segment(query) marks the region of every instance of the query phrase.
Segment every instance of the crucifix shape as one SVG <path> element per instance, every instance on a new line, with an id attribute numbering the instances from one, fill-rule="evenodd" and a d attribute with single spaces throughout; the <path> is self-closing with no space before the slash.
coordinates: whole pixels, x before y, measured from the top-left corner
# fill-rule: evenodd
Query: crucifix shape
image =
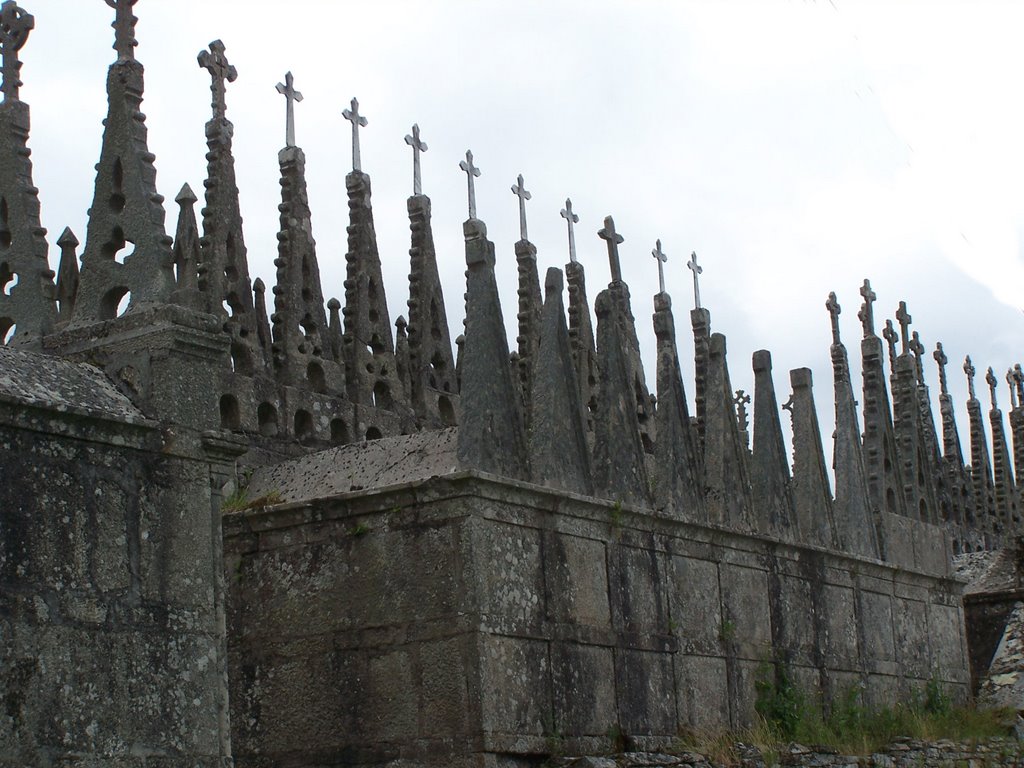
<path id="1" fill-rule="evenodd" d="M 1024 406 L 1024 371 L 1019 363 L 1013 367 L 1013 376 L 1017 391 L 1018 403 Z"/>
<path id="2" fill-rule="evenodd" d="M 574 233 L 574 224 L 579 222 L 579 217 L 573 212 L 571 200 L 567 197 L 565 207 L 560 213 L 561 217 L 567 220 L 569 247 L 569 255 L 571 263 L 576 263 L 577 261 Z"/>
<path id="3" fill-rule="evenodd" d="M 413 195 L 422 195 L 421 172 L 421 153 L 428 150 L 427 144 L 420 139 L 420 130 L 418 124 L 412 125 L 412 135 L 406 135 L 404 139 L 405 143 L 413 148 Z"/>
<path id="4" fill-rule="evenodd" d="M 286 74 L 284 83 L 277 83 L 276 90 L 286 97 L 286 147 L 296 147 L 294 108 L 294 104 L 303 100 L 303 94 L 294 88 L 294 79 L 292 74 L 289 70 Z"/>
<path id="5" fill-rule="evenodd" d="M 918 382 L 924 384 L 924 380 L 922 358 L 925 351 L 925 347 L 920 340 L 919 333 L 915 330 L 912 334 L 912 338 L 909 346 L 915 357 L 916 370 Z"/>
<path id="6" fill-rule="evenodd" d="M 976 370 L 972 363 L 970 356 L 966 356 L 963 369 L 968 378 L 969 397 L 972 401 L 976 399 L 974 380 Z"/>
<path id="7" fill-rule="evenodd" d="M 1011 410 L 1016 410 L 1019 405 L 1017 394 L 1014 370 L 1011 368 L 1007 370 L 1006 377 L 1006 381 L 1008 385 L 1009 391 Z"/>
<path id="8" fill-rule="evenodd" d="M 343 117 L 352 123 L 352 162 L 354 171 L 361 172 L 361 161 L 359 137 L 359 128 L 368 126 L 368 122 L 367 118 L 359 114 L 359 106 L 357 98 L 353 97 L 350 103 L 350 109 L 343 110 Z"/>
<path id="9" fill-rule="evenodd" d="M 115 43 L 113 47 L 118 55 L 118 60 L 134 60 L 134 48 L 138 45 L 135 36 L 135 26 L 138 20 L 133 14 L 133 7 L 139 0 L 105 0 L 108 6 L 116 10 L 115 21 L 111 24 L 115 31 Z"/>
<path id="10" fill-rule="evenodd" d="M 512 186 L 511 190 L 519 199 L 520 227 L 521 241 L 528 241 L 527 231 L 526 210 L 525 203 L 532 198 L 531 193 L 525 189 L 524 180 L 522 174 L 519 174 L 517 178 L 517 184 Z"/>
<path id="11" fill-rule="evenodd" d="M 907 312 L 907 306 L 905 301 L 901 301 L 896 314 L 896 318 L 899 323 L 901 330 L 901 335 L 902 353 L 906 354 L 909 350 L 909 326 L 912 320 L 912 316 Z"/>
<path id="12" fill-rule="evenodd" d="M 942 394 L 948 394 L 948 390 L 946 374 L 946 366 L 948 363 L 948 358 L 944 352 L 943 346 L 940 341 L 936 346 L 933 356 L 938 366 L 939 372 L 940 389 Z"/>
<path id="13" fill-rule="evenodd" d="M 652 250 L 652 255 L 658 263 L 659 281 L 660 294 L 664 294 L 666 291 L 665 283 L 664 266 L 668 259 L 667 255 L 662 250 L 662 245 L 659 238 L 656 242 L 656 248 Z"/>
<path id="14" fill-rule="evenodd" d="M 691 258 L 687 264 L 687 266 L 693 273 L 695 304 L 695 309 L 701 309 L 701 305 L 699 289 L 699 275 L 703 273 L 703 268 L 697 264 L 697 256 L 694 250 L 691 255 Z"/>
<path id="15" fill-rule="evenodd" d="M 733 401 L 737 408 L 737 418 L 741 429 L 746 430 L 749 424 L 746 406 L 752 402 L 751 396 L 741 389 L 736 391 L 735 396 Z"/>
<path id="16" fill-rule="evenodd" d="M 988 383 L 990 391 L 991 406 L 993 410 L 997 408 L 996 395 L 997 380 L 992 367 L 989 367 L 986 375 L 986 382 Z"/>
<path id="17" fill-rule="evenodd" d="M 896 347 L 896 343 L 899 337 L 895 330 L 891 320 L 887 319 L 882 335 L 888 345 L 891 368 L 895 369 Z"/>
<path id="18" fill-rule="evenodd" d="M 598 231 L 598 235 L 607 242 L 608 251 L 612 278 L 612 282 L 621 282 L 622 278 L 618 249 L 618 245 L 624 242 L 624 238 L 616 232 L 614 222 L 612 216 L 606 216 L 604 220 L 604 227 Z"/>
<path id="19" fill-rule="evenodd" d="M 864 300 L 861 309 L 858 314 L 859 319 L 862 321 L 865 337 L 874 335 L 873 303 L 878 297 L 871 288 L 870 280 L 865 279 L 861 288 L 860 293 Z"/>
<path id="20" fill-rule="evenodd" d="M 27 41 L 29 33 L 34 27 L 34 17 L 23 10 L 12 0 L 7 0 L 0 8 L 0 49 L 2 49 L 2 65 L 3 83 L 1 88 L 5 100 L 17 101 L 19 97 L 19 90 L 22 83 L 19 76 L 22 65 L 18 53 Z"/>
<path id="21" fill-rule="evenodd" d="M 213 95 L 212 106 L 214 118 L 224 118 L 226 111 L 226 82 L 234 82 L 237 78 L 237 69 L 230 64 L 226 56 L 224 43 L 219 39 L 210 43 L 208 51 L 202 51 L 198 56 L 198 62 L 201 67 L 208 70 L 212 79 L 211 91 Z"/>
<path id="22" fill-rule="evenodd" d="M 481 173 L 480 169 L 475 167 L 472 152 L 467 149 L 465 161 L 460 161 L 459 166 L 467 175 L 468 185 L 468 193 L 469 219 L 476 219 L 476 207 L 475 186 L 474 179 L 480 177 Z"/>
<path id="23" fill-rule="evenodd" d="M 838 318 L 841 311 L 841 307 L 834 292 L 830 292 L 825 306 L 830 315 L 832 334 L 833 340 L 833 344 L 837 345 L 841 343 L 840 337 L 839 322 Z"/>

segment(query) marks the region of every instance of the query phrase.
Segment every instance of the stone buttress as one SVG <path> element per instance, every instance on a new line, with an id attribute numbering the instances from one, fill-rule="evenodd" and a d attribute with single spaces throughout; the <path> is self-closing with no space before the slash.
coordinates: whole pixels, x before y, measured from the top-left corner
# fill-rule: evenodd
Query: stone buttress
<path id="1" fill-rule="evenodd" d="M 726 356 L 726 337 L 717 333 L 711 335 L 708 341 L 706 391 L 706 413 L 704 451 L 706 502 L 710 522 L 737 530 L 748 531 L 753 529 L 753 504 L 746 461 L 747 451 L 741 444 Z M 693 310 L 692 317 L 705 310 Z"/>
<path id="2" fill-rule="evenodd" d="M 593 415 L 596 409 L 597 363 L 595 339 L 586 288 L 585 269 L 581 263 L 570 261 L 565 267 L 569 299 L 569 329 L 573 358 L 581 400 L 584 405 L 588 432 L 593 433 Z"/>
<path id="3" fill-rule="evenodd" d="M 170 299 L 174 303 L 198 311 L 207 311 L 205 297 L 199 290 L 199 264 L 201 260 L 201 239 L 195 213 L 196 195 L 186 182 L 175 199 L 179 206 L 179 211 L 172 251 L 175 274 L 175 288 Z"/>
<path id="4" fill-rule="evenodd" d="M 57 327 L 64 327 L 70 322 L 72 315 L 80 278 L 79 260 L 77 253 L 79 241 L 70 228 L 66 227 L 57 241 L 61 254 L 56 283 L 56 297 L 58 306 Z"/>
<path id="5" fill-rule="evenodd" d="M 528 240 L 522 239 L 515 243 L 518 280 L 517 296 L 518 302 L 517 320 L 518 324 L 517 346 L 518 358 L 518 385 L 522 394 L 526 426 L 529 431 L 532 417 L 530 408 L 533 382 L 537 372 L 536 356 L 540 338 L 541 317 L 543 304 L 540 288 L 536 246 Z"/>
<path id="6" fill-rule="evenodd" d="M 968 380 L 969 398 L 967 404 L 970 428 L 970 439 L 971 451 L 970 474 L 974 497 L 976 526 L 984 536 L 987 547 L 1001 541 L 1004 532 L 996 511 L 991 461 L 985 429 L 981 403 L 976 396 L 975 385 L 975 369 L 969 356 L 965 360 L 963 368 Z"/>
<path id="7" fill-rule="evenodd" d="M 789 463 L 787 457 L 772 373 L 772 360 L 769 350 L 760 350 L 753 353 L 752 364 L 754 375 L 754 409 L 753 442 L 750 470 L 752 494 L 757 501 L 755 525 L 759 532 L 792 541 L 799 541 L 793 502 Z"/>
<path id="8" fill-rule="evenodd" d="M 793 422 L 793 491 L 795 514 L 801 542 L 835 550 L 835 526 L 833 520 L 832 499 L 821 440 L 821 434 L 813 398 L 811 369 L 801 368 L 790 371 L 793 394 L 790 408 Z"/>
<path id="9" fill-rule="evenodd" d="M 987 372 L 986 378 L 990 391 L 991 408 L 989 412 L 989 418 L 992 434 L 993 494 L 997 517 L 1004 528 L 1006 540 L 1011 540 L 1020 529 L 1020 524 L 1016 489 L 1002 412 L 998 406 L 996 392 L 998 381 L 991 366 Z"/>
<path id="10" fill-rule="evenodd" d="M 973 550 L 983 545 L 983 537 L 979 537 L 976 527 L 973 487 L 966 470 L 962 446 L 955 417 L 953 400 L 948 390 L 946 367 L 948 360 L 941 343 L 937 343 L 933 356 L 937 364 L 940 388 L 939 401 L 943 440 L 943 470 L 946 476 L 950 507 L 947 513 L 940 511 L 961 551 Z"/>

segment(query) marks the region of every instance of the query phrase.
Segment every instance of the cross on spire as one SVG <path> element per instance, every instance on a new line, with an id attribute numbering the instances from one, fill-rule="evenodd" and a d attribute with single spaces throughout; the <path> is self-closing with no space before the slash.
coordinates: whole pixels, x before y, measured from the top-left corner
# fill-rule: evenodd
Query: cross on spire
<path id="1" fill-rule="evenodd" d="M 469 218 L 476 219 L 476 207 L 475 186 L 474 179 L 480 177 L 481 173 L 480 169 L 474 166 L 472 151 L 466 150 L 466 160 L 460 161 L 459 166 L 467 175 L 468 187 L 468 196 Z"/>
<path id="2" fill-rule="evenodd" d="M 1014 365 L 1013 372 L 1013 376 L 1017 391 L 1018 404 L 1024 405 L 1024 371 L 1019 363 Z"/>
<path id="3" fill-rule="evenodd" d="M 662 250 L 662 245 L 659 238 L 656 242 L 656 248 L 652 250 L 652 257 L 658 262 L 659 284 L 660 294 L 666 293 L 664 266 L 668 259 L 667 255 Z"/>
<path id="4" fill-rule="evenodd" d="M 14 0 L 6 0 L 0 8 L 0 49 L 2 49 L 2 65 L 3 83 L 1 89 L 5 100 L 19 101 L 19 90 L 22 83 L 20 79 L 21 62 L 18 53 L 27 41 L 30 32 L 34 27 L 34 17 L 19 7 Z"/>
<path id="5" fill-rule="evenodd" d="M 899 337 L 895 330 L 891 320 L 886 319 L 885 327 L 882 333 L 882 335 L 888 345 L 891 368 L 895 369 L 896 348 L 896 343 Z"/>
<path id="6" fill-rule="evenodd" d="M 989 367 L 986 375 L 986 382 L 988 383 L 990 391 L 991 406 L 994 411 L 997 407 L 996 394 L 997 380 L 992 367 Z"/>
<path id="7" fill-rule="evenodd" d="M 524 180 L 522 174 L 519 174 L 517 178 L 517 184 L 512 186 L 511 190 L 519 199 L 520 227 L 520 241 L 528 241 L 527 231 L 526 210 L 525 203 L 532 198 L 531 193 L 525 189 Z"/>
<path id="8" fill-rule="evenodd" d="M 598 231 L 598 235 L 607 242 L 609 259 L 612 278 L 612 282 L 621 282 L 622 279 L 620 262 L 618 250 L 618 245 L 624 242 L 624 238 L 616 232 L 614 222 L 612 216 L 606 216 L 604 220 L 604 227 Z"/>
<path id="9" fill-rule="evenodd" d="M 699 275 L 703 273 L 703 268 L 697 264 L 697 253 L 692 251 L 691 260 L 687 263 L 687 267 L 693 272 L 694 291 L 695 299 L 695 309 L 701 309 L 701 305 L 699 287 Z"/>
<path id="10" fill-rule="evenodd" d="M 839 322 L 838 318 L 841 312 L 841 307 L 837 300 L 836 292 L 830 292 L 825 306 L 830 315 L 832 334 L 833 340 L 833 344 L 838 345 L 841 343 L 840 337 Z"/>
<path id="11" fill-rule="evenodd" d="M 976 400 L 974 381 L 976 370 L 972 363 L 970 356 L 968 354 L 965 358 L 963 369 L 968 378 L 969 399 Z"/>
<path id="12" fill-rule="evenodd" d="M 896 315 L 896 318 L 900 326 L 901 351 L 905 355 L 909 350 L 909 344 L 910 338 L 909 331 L 909 327 L 913 317 L 907 312 L 907 306 L 905 301 L 900 301 Z"/>
<path id="13" fill-rule="evenodd" d="M 237 78 L 237 69 L 230 64 L 226 56 L 224 43 L 219 39 L 209 43 L 209 50 L 202 51 L 198 56 L 198 62 L 201 67 L 208 70 L 212 79 L 211 91 L 213 95 L 212 106 L 214 119 L 224 118 L 226 113 L 226 82 L 234 82 Z"/>
<path id="14" fill-rule="evenodd" d="M 133 13 L 133 7 L 139 0 L 105 0 L 108 6 L 115 9 L 116 13 L 115 20 L 111 25 L 115 31 L 115 42 L 113 47 L 118 55 L 118 61 L 127 60 L 134 60 L 134 48 L 138 45 L 135 35 L 135 27 L 138 20 Z"/>
<path id="15" fill-rule="evenodd" d="M 569 251 L 570 263 L 577 263 L 576 248 L 574 234 L 574 224 L 579 222 L 579 217 L 573 212 L 571 199 L 566 198 L 565 208 L 561 210 L 560 214 L 562 218 L 566 219 L 568 228 Z"/>
<path id="16" fill-rule="evenodd" d="M 749 425 L 749 421 L 746 407 L 752 402 L 751 396 L 741 389 L 735 392 L 733 402 L 737 408 L 737 418 L 740 428 L 745 431 Z"/>
<path id="17" fill-rule="evenodd" d="M 353 170 L 357 172 L 361 172 L 361 159 L 359 137 L 359 128 L 368 126 L 368 122 L 367 118 L 359 114 L 359 104 L 357 99 L 353 97 L 350 103 L 350 109 L 343 110 L 343 117 L 352 123 L 352 158 Z"/>
<path id="18" fill-rule="evenodd" d="M 873 303 L 877 298 L 877 296 L 871 287 L 870 281 L 865 279 L 861 288 L 860 293 L 864 300 L 858 316 L 862 322 L 865 337 L 874 335 Z"/>
<path id="19" fill-rule="evenodd" d="M 421 172 L 421 153 L 428 150 L 427 144 L 420 139 L 420 129 L 417 123 L 412 126 L 412 135 L 405 135 L 404 142 L 413 148 L 413 195 L 422 195 Z"/>
<path id="20" fill-rule="evenodd" d="M 933 357 L 938 365 L 939 373 L 940 389 L 942 394 L 948 394 L 948 390 L 946 374 L 946 366 L 948 363 L 948 358 L 944 352 L 943 346 L 941 342 L 937 342 L 935 351 L 933 353 Z"/>
<path id="21" fill-rule="evenodd" d="M 1006 381 L 1008 385 L 1011 409 L 1012 410 L 1016 410 L 1019 405 L 1017 394 L 1015 377 L 1013 368 L 1008 368 L 1006 375 Z"/>
<path id="22" fill-rule="evenodd" d="M 918 382 L 924 384 L 924 379 L 922 359 L 925 349 L 920 339 L 919 333 L 914 330 L 909 347 L 911 352 L 915 355 L 915 364 Z"/>
<path id="23" fill-rule="evenodd" d="M 294 88 L 294 80 L 293 75 L 289 70 L 286 74 L 284 83 L 278 83 L 275 90 L 286 97 L 286 147 L 296 147 L 294 107 L 294 103 L 303 101 L 303 94 Z"/>

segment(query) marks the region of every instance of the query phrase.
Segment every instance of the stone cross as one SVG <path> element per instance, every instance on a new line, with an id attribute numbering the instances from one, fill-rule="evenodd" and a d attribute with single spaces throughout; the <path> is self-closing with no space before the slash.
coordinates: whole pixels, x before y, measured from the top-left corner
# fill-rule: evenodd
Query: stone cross
<path id="1" fill-rule="evenodd" d="M 865 279 L 861 288 L 860 293 L 864 300 L 861 309 L 858 314 L 859 319 L 862 321 L 865 337 L 874 335 L 873 303 L 878 297 L 871 288 L 870 280 Z"/>
<path id="2" fill-rule="evenodd" d="M 974 380 L 976 370 L 972 363 L 970 356 L 968 354 L 965 358 L 963 369 L 968 378 L 969 397 L 972 401 L 976 399 Z"/>
<path id="3" fill-rule="evenodd" d="M 418 124 L 412 125 L 412 134 L 404 136 L 405 143 L 413 148 L 413 195 L 422 195 L 421 172 L 421 153 L 428 150 L 427 144 L 420 139 L 420 130 Z"/>
<path id="4" fill-rule="evenodd" d="M 736 391 L 735 396 L 733 401 L 737 408 L 737 417 L 740 429 L 745 432 L 749 425 L 749 421 L 746 406 L 752 402 L 751 396 L 741 389 Z"/>
<path id="5" fill-rule="evenodd" d="M 840 336 L 839 321 L 838 319 L 841 312 L 841 307 L 834 292 L 830 292 L 825 306 L 830 315 L 832 334 L 833 340 L 833 344 L 838 345 L 841 343 Z"/>
<path id="6" fill-rule="evenodd" d="M 912 316 L 907 312 L 907 306 L 905 301 L 900 301 L 896 317 L 901 329 L 901 335 L 902 353 L 906 354 L 909 350 L 909 326 L 912 320 Z"/>
<path id="7" fill-rule="evenodd" d="M 598 235 L 607 242 L 612 282 L 622 282 L 621 268 L 618 250 L 618 245 L 624 242 L 624 238 L 616 232 L 614 222 L 612 216 L 606 216 L 604 220 L 604 227 L 598 231 Z"/>
<path id="8" fill-rule="evenodd" d="M 469 219 L 476 219 L 476 207 L 475 186 L 474 179 L 480 177 L 482 171 L 474 165 L 473 156 L 471 151 L 467 149 L 465 161 L 460 161 L 459 166 L 467 175 L 468 189 Z"/>
<path id="9" fill-rule="evenodd" d="M 986 382 L 988 383 L 990 391 L 991 406 L 994 411 L 997 407 L 996 396 L 997 380 L 992 367 L 989 367 L 986 375 Z"/>
<path id="10" fill-rule="evenodd" d="M 212 79 L 211 89 L 213 94 L 212 105 L 214 119 L 226 117 L 226 82 L 234 82 L 237 78 L 237 69 L 230 64 L 226 56 L 224 43 L 219 39 L 210 43 L 208 51 L 202 51 L 198 56 L 199 66 L 208 70 Z"/>
<path id="11" fill-rule="evenodd" d="M 532 198 L 531 193 L 525 189 L 524 180 L 522 174 L 519 174 L 517 178 L 517 184 L 512 186 L 511 190 L 519 199 L 520 229 L 520 241 L 528 241 L 527 231 L 526 210 L 525 203 Z"/>
<path id="12" fill-rule="evenodd" d="M 1011 410 L 1016 410 L 1019 405 L 1017 394 L 1014 368 L 1007 369 L 1006 380 L 1008 385 L 1011 408 Z"/>
<path id="13" fill-rule="evenodd" d="M 27 41 L 30 32 L 34 27 L 34 17 L 18 7 L 14 0 L 6 0 L 0 8 L 0 49 L 2 49 L 2 67 L 3 83 L 0 87 L 5 100 L 19 101 L 19 90 L 22 83 L 19 76 L 22 65 L 18 53 Z"/>
<path id="14" fill-rule="evenodd" d="M 887 319 L 882 335 L 888 345 L 890 364 L 895 369 L 896 347 L 896 343 L 899 337 L 895 331 L 891 320 Z"/>
<path id="15" fill-rule="evenodd" d="M 1022 405 L 1024 405 L 1024 371 L 1019 363 L 1015 365 L 1013 370 L 1014 380 L 1017 390 L 1018 402 Z"/>
<path id="16" fill-rule="evenodd" d="M 284 83 L 277 83 L 276 90 L 286 97 L 286 147 L 296 147 L 294 107 L 294 103 L 303 101 L 303 94 L 294 88 L 294 79 L 292 74 L 289 70 L 286 74 Z"/>
<path id="17" fill-rule="evenodd" d="M 570 263 L 577 263 L 576 248 L 574 234 L 574 224 L 579 222 L 579 217 L 573 212 L 572 207 L 571 199 L 567 198 L 565 208 L 561 210 L 560 215 L 567 220 L 568 232 Z"/>
<path id="18" fill-rule="evenodd" d="M 948 358 L 944 352 L 943 345 L 938 341 L 933 356 L 938 366 L 939 372 L 940 389 L 943 395 L 948 393 L 948 384 L 946 376 L 946 366 L 948 363 Z"/>
<path id="19" fill-rule="evenodd" d="M 108 6 L 116 10 L 115 21 L 111 24 L 115 31 L 115 43 L 113 47 L 118 55 L 118 60 L 134 60 L 134 48 L 138 45 L 135 36 L 135 26 L 138 20 L 133 14 L 133 7 L 139 0 L 105 0 Z"/>
<path id="20" fill-rule="evenodd" d="M 667 255 L 662 250 L 662 245 L 659 238 L 656 242 L 656 248 L 652 250 L 652 255 L 658 263 L 659 281 L 660 294 L 664 294 L 666 291 L 665 283 L 664 266 L 668 259 Z"/>
<path id="21" fill-rule="evenodd" d="M 359 106 L 357 98 L 353 97 L 350 103 L 350 109 L 343 110 L 343 117 L 352 123 L 352 162 L 354 171 L 361 172 L 361 161 L 359 137 L 359 128 L 368 126 L 368 122 L 367 118 L 359 114 Z"/>
<path id="22" fill-rule="evenodd" d="M 703 273 L 703 268 L 697 264 L 697 256 L 694 250 L 690 260 L 687 264 L 687 266 L 693 273 L 695 304 L 695 309 L 701 309 L 701 305 L 699 289 L 699 275 Z"/>
<path id="23" fill-rule="evenodd" d="M 922 343 L 918 332 L 914 330 L 910 344 L 910 350 L 915 354 L 916 372 L 919 383 L 924 383 L 922 357 L 925 351 L 925 348 Z"/>

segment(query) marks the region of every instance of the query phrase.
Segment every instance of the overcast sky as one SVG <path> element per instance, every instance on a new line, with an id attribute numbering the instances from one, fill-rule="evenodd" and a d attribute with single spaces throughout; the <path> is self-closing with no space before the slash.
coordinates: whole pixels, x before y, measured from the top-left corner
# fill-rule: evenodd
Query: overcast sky
<path id="1" fill-rule="evenodd" d="M 868 276 L 878 295 L 878 324 L 905 299 L 929 352 L 927 373 L 933 392 L 938 388 L 930 351 L 942 340 L 951 361 L 950 380 L 965 424 L 963 355 L 973 355 L 986 408 L 985 366 L 1000 374 L 1024 356 L 1024 265 L 1020 254 L 1024 212 L 1024 45 L 1024 6 L 1018 3 L 718 2 L 570 0 L 447 0 L 436 2 L 301 0 L 139 0 L 138 57 L 147 69 L 145 111 L 171 235 L 178 215 L 173 199 L 186 181 L 203 197 L 210 76 L 195 63 L 198 52 L 220 37 L 240 75 L 227 93 L 251 273 L 273 283 L 279 196 L 278 150 L 284 145 L 284 101 L 274 87 L 290 69 L 305 100 L 297 106 L 297 142 L 304 150 L 325 297 L 343 295 L 347 213 L 343 175 L 351 169 L 351 127 L 340 114 L 355 95 L 370 123 L 361 133 L 363 168 L 373 179 L 374 211 L 391 317 L 406 313 L 409 235 L 405 199 L 412 191 L 412 158 L 403 138 L 417 121 L 430 150 L 423 156 L 423 187 L 433 202 L 433 225 L 454 338 L 461 328 L 464 260 L 461 225 L 466 216 L 466 184 L 458 163 L 471 148 L 479 167 L 478 212 L 495 244 L 508 336 L 514 345 L 517 201 L 509 189 L 521 172 L 534 198 L 528 203 L 529 237 L 538 246 L 541 271 L 567 261 L 566 223 L 558 214 L 569 195 L 580 218 L 576 237 L 592 300 L 609 279 L 605 244 L 595 234 L 610 213 L 625 240 L 621 253 L 652 388 L 654 384 L 652 296 L 659 288 L 651 250 L 659 237 L 668 256 L 667 281 L 675 306 L 685 384 L 692 403 L 691 276 L 684 263 L 694 249 L 704 269 L 700 290 L 715 330 L 727 334 L 733 386 L 751 391 L 750 355 L 759 348 L 772 350 L 780 399 L 789 393 L 789 368 L 812 367 L 821 421 L 831 425 L 832 401 L 827 294 L 836 290 L 859 391 L 859 285 Z M 32 106 L 35 177 L 56 268 L 56 236 L 68 225 L 83 239 L 101 139 L 106 68 L 113 60 L 112 10 L 101 0 L 24 0 L 37 26 L 23 53 L 22 98 Z M 1009 409 L 1004 382 L 999 403 Z"/>

